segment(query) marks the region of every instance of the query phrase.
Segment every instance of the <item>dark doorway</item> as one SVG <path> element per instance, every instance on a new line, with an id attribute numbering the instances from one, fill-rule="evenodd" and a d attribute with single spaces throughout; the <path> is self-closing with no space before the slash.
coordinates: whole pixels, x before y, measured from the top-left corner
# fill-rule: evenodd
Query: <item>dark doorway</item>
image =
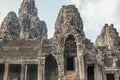
<path id="1" fill-rule="evenodd" d="M 38 65 L 36 64 L 28 64 L 27 67 L 27 80 L 37 80 Z"/>
<path id="2" fill-rule="evenodd" d="M 87 72 L 87 79 L 90 80 L 95 80 L 94 77 L 94 65 L 90 65 L 89 67 L 88 65 Z"/>
<path id="3" fill-rule="evenodd" d="M 115 74 L 110 73 L 108 74 L 106 74 L 107 80 L 115 80 L 114 75 Z"/>
<path id="4" fill-rule="evenodd" d="M 74 69 L 74 58 L 72 57 L 68 57 L 67 60 L 67 70 L 69 71 L 73 71 Z"/>
<path id="5" fill-rule="evenodd" d="M 64 72 L 67 73 L 67 71 L 73 71 L 74 72 L 76 67 L 75 64 L 76 60 L 75 62 L 75 58 L 77 57 L 77 48 L 76 41 L 74 35 L 70 34 L 70 36 L 69 34 L 65 41 L 65 45 L 63 46 L 65 46 L 64 51 L 64 65 L 65 69 L 64 67 Z"/>
<path id="6" fill-rule="evenodd" d="M 4 69 L 5 65 L 4 64 L 0 64 L 0 80 L 3 80 L 4 73 Z"/>
<path id="7" fill-rule="evenodd" d="M 73 35 L 69 35 L 65 42 L 65 49 L 64 53 L 65 51 L 64 55 L 67 56 L 72 56 L 76 57 L 77 55 L 77 48 L 74 36 Z"/>
<path id="8" fill-rule="evenodd" d="M 12 80 L 20 80 L 21 69 L 21 65 L 19 64 L 10 64 L 9 69 L 9 79 Z"/>
<path id="9" fill-rule="evenodd" d="M 56 61 L 54 57 L 53 57 L 51 54 L 47 56 L 45 60 L 45 80 L 58 80 L 58 66 Z"/>

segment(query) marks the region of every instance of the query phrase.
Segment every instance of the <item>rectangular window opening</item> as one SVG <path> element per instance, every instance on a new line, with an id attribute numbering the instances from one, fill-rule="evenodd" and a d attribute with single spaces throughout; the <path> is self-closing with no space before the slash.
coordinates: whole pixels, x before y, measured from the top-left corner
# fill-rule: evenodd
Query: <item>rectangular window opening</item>
<path id="1" fill-rule="evenodd" d="M 36 64 L 27 64 L 27 80 L 37 80 L 37 78 L 38 72 L 37 74 L 38 69 L 38 65 Z"/>
<path id="2" fill-rule="evenodd" d="M 94 65 L 88 65 L 87 72 L 87 79 L 90 80 L 95 80 L 94 77 Z"/>
<path id="3" fill-rule="evenodd" d="M 74 57 L 68 57 L 67 60 L 67 70 L 69 71 L 73 71 L 75 66 L 74 65 Z"/>
<path id="4" fill-rule="evenodd" d="M 115 74 L 110 73 L 106 74 L 106 76 L 107 80 L 115 80 L 114 75 Z"/>

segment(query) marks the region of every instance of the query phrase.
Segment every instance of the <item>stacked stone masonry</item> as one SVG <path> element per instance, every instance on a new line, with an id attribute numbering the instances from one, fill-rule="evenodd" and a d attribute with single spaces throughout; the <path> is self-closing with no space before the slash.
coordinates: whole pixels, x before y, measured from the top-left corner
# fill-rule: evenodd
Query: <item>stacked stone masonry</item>
<path id="1" fill-rule="evenodd" d="M 120 80 L 120 38 L 118 33 L 113 24 L 110 25 L 106 24 L 105 25 L 102 30 L 100 34 L 97 38 L 95 44 L 93 43 L 88 39 L 86 37 L 84 33 L 84 28 L 83 23 L 77 8 L 73 5 L 63 6 L 62 7 L 59 12 L 58 16 L 55 23 L 55 31 L 54 35 L 51 39 L 47 39 L 47 29 L 46 24 L 43 20 L 42 22 L 37 15 L 38 14 L 37 9 L 35 6 L 35 0 L 23 0 L 23 1 L 19 10 L 19 17 L 17 17 L 15 12 L 12 11 L 8 13 L 1 25 L 0 30 L 0 80 Z"/>

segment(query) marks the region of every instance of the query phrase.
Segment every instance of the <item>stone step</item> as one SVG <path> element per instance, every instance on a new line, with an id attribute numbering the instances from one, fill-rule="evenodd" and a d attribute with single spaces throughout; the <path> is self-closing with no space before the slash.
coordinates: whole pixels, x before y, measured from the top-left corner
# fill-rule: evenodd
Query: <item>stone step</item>
<path id="1" fill-rule="evenodd" d="M 72 78 L 66 78 L 66 77 L 62 80 L 78 80 L 80 79 L 76 77 Z"/>
<path id="2" fill-rule="evenodd" d="M 79 79 L 76 74 L 75 72 L 71 71 L 69 71 L 69 73 L 68 71 L 64 77 L 64 80 L 79 80 Z"/>

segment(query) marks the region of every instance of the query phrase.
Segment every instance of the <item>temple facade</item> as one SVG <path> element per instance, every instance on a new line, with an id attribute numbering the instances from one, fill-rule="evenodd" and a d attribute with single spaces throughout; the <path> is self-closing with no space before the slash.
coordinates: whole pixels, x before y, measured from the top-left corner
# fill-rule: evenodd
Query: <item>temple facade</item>
<path id="1" fill-rule="evenodd" d="M 73 5 L 62 6 L 62 7 L 59 12 L 58 16 L 55 23 L 55 31 L 54 35 L 51 39 L 47 39 L 47 28 L 45 22 L 40 20 L 38 16 L 37 15 L 37 9 L 35 6 L 35 0 L 23 0 L 21 7 L 19 10 L 19 16 L 18 18 L 14 12 L 12 12 L 8 13 L 1 25 L 0 32 L 0 80 L 120 80 L 120 38 L 118 33 L 113 24 L 107 25 L 109 24 L 105 24 L 100 34 L 97 38 L 95 44 L 91 42 L 88 38 L 86 38 L 84 31 L 84 25 L 77 8 Z"/>

